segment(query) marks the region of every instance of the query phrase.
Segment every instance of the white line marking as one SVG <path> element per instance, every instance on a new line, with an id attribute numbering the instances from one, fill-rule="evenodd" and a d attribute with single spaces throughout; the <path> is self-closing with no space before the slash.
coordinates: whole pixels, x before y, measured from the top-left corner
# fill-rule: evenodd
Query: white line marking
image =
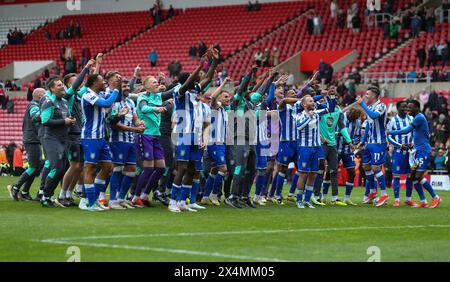
<path id="1" fill-rule="evenodd" d="M 450 228 L 450 225 L 417 225 L 415 226 L 368 226 L 333 228 L 316 228 L 294 229 L 284 229 L 262 230 L 241 230 L 233 231 L 211 232 L 169 233 L 141 234 L 132 234 L 114 235 L 96 236 L 74 237 L 59 238 L 47 239 L 42 241 L 48 242 L 55 241 L 78 240 L 86 240 L 130 238 L 149 237 L 179 237 L 202 236 L 214 236 L 231 235 L 254 234 L 262 234 L 285 233 L 315 232 L 342 231 L 368 230 L 399 229 L 435 228 Z"/>
<path id="2" fill-rule="evenodd" d="M 140 246 L 119 245 L 115 244 L 91 243 L 74 242 L 59 240 L 53 240 L 43 240 L 42 241 L 34 240 L 35 241 L 44 243 L 57 244 L 68 245 L 85 246 L 106 248 L 123 249 L 156 252 L 171 253 L 193 255 L 209 256 L 212 257 L 227 258 L 243 260 L 263 261 L 266 262 L 268 261 L 273 262 L 288 262 L 288 260 L 284 260 L 275 258 L 255 257 L 238 255 L 234 255 L 226 254 L 215 252 L 209 252 L 189 250 L 179 249 L 159 248 L 155 248 Z"/>

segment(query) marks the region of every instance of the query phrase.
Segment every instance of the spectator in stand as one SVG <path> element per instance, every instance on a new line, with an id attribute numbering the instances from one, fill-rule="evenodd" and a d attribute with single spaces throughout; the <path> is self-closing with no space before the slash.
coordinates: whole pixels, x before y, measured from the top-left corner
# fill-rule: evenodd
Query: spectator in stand
<path id="1" fill-rule="evenodd" d="M 360 31 L 361 26 L 361 22 L 360 18 L 358 14 L 354 14 L 356 15 L 353 15 L 352 20 L 352 27 L 353 33 L 359 33 Z"/>
<path id="2" fill-rule="evenodd" d="M 261 6 L 262 7 L 260 3 L 259 4 L 258 0 L 256 0 L 254 6 L 255 11 L 257 11 L 261 10 Z"/>
<path id="3" fill-rule="evenodd" d="M 262 54 L 261 49 L 257 49 L 259 50 L 255 53 L 254 58 L 255 62 L 257 66 L 257 67 L 261 67 L 263 58 L 263 52 Z"/>
<path id="4" fill-rule="evenodd" d="M 307 30 L 309 35 L 312 35 L 314 30 L 314 26 L 313 19 L 312 15 L 308 15 L 307 20 Z"/>
<path id="5" fill-rule="evenodd" d="M 0 86 L 0 108 L 5 110 L 8 99 L 8 98 L 5 87 L 3 83 L 1 83 Z"/>
<path id="6" fill-rule="evenodd" d="M 384 39 L 389 39 L 390 37 L 390 24 L 388 19 L 386 18 L 385 17 L 383 24 L 383 35 Z"/>
<path id="7" fill-rule="evenodd" d="M 74 24 L 72 19 L 67 27 L 66 32 L 67 38 L 71 38 L 75 35 L 74 34 L 75 27 Z"/>
<path id="8" fill-rule="evenodd" d="M 322 81 L 326 79 L 327 65 L 327 64 L 323 59 L 322 57 L 320 60 L 320 62 L 318 67 L 319 73 L 319 77 Z"/>
<path id="9" fill-rule="evenodd" d="M 262 62 L 264 67 L 270 67 L 270 52 L 268 48 L 265 48 L 263 55 L 263 57 Z"/>
<path id="10" fill-rule="evenodd" d="M 438 82 L 439 80 L 439 72 L 437 68 L 435 67 L 434 66 L 431 76 L 431 81 L 434 82 Z"/>
<path id="11" fill-rule="evenodd" d="M 445 46 L 442 50 L 442 65 L 445 67 L 449 65 L 450 57 L 450 43 L 447 39 L 445 45 Z"/>
<path id="12" fill-rule="evenodd" d="M 175 60 L 171 62 L 168 67 L 169 75 L 172 78 L 178 77 L 181 72 L 182 68 L 182 66 L 179 60 Z"/>
<path id="13" fill-rule="evenodd" d="M 437 58 L 436 58 L 438 62 L 441 61 L 442 61 L 442 50 L 446 47 L 443 40 L 441 40 L 439 45 L 436 46 L 437 54 Z"/>
<path id="14" fill-rule="evenodd" d="M 52 38 L 51 33 L 47 30 L 45 30 L 44 35 L 44 36 L 47 40 L 51 40 Z"/>
<path id="15" fill-rule="evenodd" d="M 420 16 L 416 13 L 411 17 L 410 22 L 410 27 L 412 31 L 412 37 L 417 37 L 419 34 L 421 26 L 422 25 Z"/>
<path id="16" fill-rule="evenodd" d="M 316 34 L 321 34 L 322 32 L 322 22 L 320 16 L 316 14 L 313 18 L 313 33 Z"/>
<path id="17" fill-rule="evenodd" d="M 64 76 L 70 73 L 76 73 L 77 71 L 77 66 L 75 58 L 73 58 L 69 57 L 64 63 Z"/>
<path id="18" fill-rule="evenodd" d="M 346 16 L 344 12 L 344 10 L 340 9 L 338 12 L 338 27 L 342 29 L 345 28 L 346 22 Z"/>
<path id="19" fill-rule="evenodd" d="M 157 62 L 158 56 L 158 55 L 155 49 L 151 49 L 150 53 L 149 54 L 149 59 L 151 67 L 155 67 Z"/>
<path id="20" fill-rule="evenodd" d="M 397 40 L 399 32 L 400 28 L 400 22 L 397 20 L 395 20 L 391 22 L 390 27 L 390 37 Z"/>
<path id="21" fill-rule="evenodd" d="M 81 27 L 79 22 L 77 22 L 74 29 L 74 37 L 77 38 L 81 38 Z"/>
<path id="22" fill-rule="evenodd" d="M 12 114 L 14 113 L 14 109 L 15 103 L 14 105 L 13 99 L 8 99 L 8 101 L 6 105 L 6 109 L 8 114 Z"/>
<path id="23" fill-rule="evenodd" d="M 84 68 L 84 67 L 86 64 L 91 58 L 91 53 L 90 48 L 87 47 L 83 47 L 81 54 L 80 68 Z"/>
<path id="24" fill-rule="evenodd" d="M 415 70 L 411 66 L 410 70 L 407 75 L 407 83 L 415 83 L 417 79 L 417 74 Z"/>
<path id="25" fill-rule="evenodd" d="M 23 172 L 24 171 L 23 168 L 24 163 L 23 162 L 23 150 L 21 145 L 20 144 L 15 148 L 13 158 L 14 175 L 16 176 L 20 176 Z"/>
<path id="26" fill-rule="evenodd" d="M 172 5 L 170 5 L 168 12 L 168 14 L 167 18 L 169 19 L 173 17 L 175 13 L 174 9 Z"/>
<path id="27" fill-rule="evenodd" d="M 336 0 L 332 0 L 330 6 L 330 10 L 331 16 L 332 18 L 336 18 L 337 16 L 338 8 L 338 4 L 337 6 Z"/>
<path id="28" fill-rule="evenodd" d="M 395 12 L 394 8 L 395 0 L 388 0 L 387 3 L 387 10 L 389 14 L 394 14 L 394 10 Z"/>
<path id="29" fill-rule="evenodd" d="M 352 68 L 352 73 L 350 74 L 350 78 L 353 79 L 355 84 L 358 85 L 361 83 L 361 76 L 356 68 Z"/>
<path id="30" fill-rule="evenodd" d="M 426 105 L 428 102 L 430 93 L 424 88 L 419 94 L 419 101 L 420 101 L 422 105 Z"/>
<path id="31" fill-rule="evenodd" d="M 192 60 L 196 60 L 197 58 L 197 53 L 198 51 L 196 46 L 194 45 L 190 47 L 189 50 L 189 56 L 190 56 Z"/>
<path id="32" fill-rule="evenodd" d="M 275 67 L 276 66 L 281 62 L 279 62 L 280 56 L 280 54 L 277 48 L 275 47 L 273 47 L 271 63 L 271 65 Z"/>
<path id="33" fill-rule="evenodd" d="M 292 87 L 293 87 L 295 82 L 295 78 L 293 73 L 289 73 L 288 76 L 286 83 L 287 86 Z"/>
<path id="34" fill-rule="evenodd" d="M 33 87 L 34 89 L 39 88 L 41 88 L 42 84 L 42 82 L 40 78 L 41 77 L 36 77 L 36 79 L 34 81 Z"/>
<path id="35" fill-rule="evenodd" d="M 431 65 L 434 66 L 438 65 L 437 64 L 437 48 L 434 43 L 433 43 L 429 45 L 428 50 L 428 67 L 429 69 Z"/>
<path id="36" fill-rule="evenodd" d="M 353 26 L 352 22 L 353 16 L 355 14 L 353 14 L 351 9 L 348 9 L 347 12 L 347 16 L 346 20 L 347 24 L 347 28 L 351 29 Z"/>
<path id="37" fill-rule="evenodd" d="M 59 64 L 55 64 L 55 66 L 53 68 L 53 75 L 58 76 L 60 75 L 60 69 L 58 65 Z"/>
<path id="38" fill-rule="evenodd" d="M 425 72 L 421 69 L 420 69 L 417 75 L 418 82 L 423 82 L 427 81 L 427 76 Z"/>
<path id="39" fill-rule="evenodd" d="M 444 163 L 446 159 L 446 158 L 444 154 L 445 153 L 443 149 L 441 147 L 438 151 L 438 154 L 435 156 L 434 161 L 434 166 L 436 170 L 444 170 L 446 169 L 446 165 L 445 167 Z"/>
<path id="40" fill-rule="evenodd" d="M 199 40 L 199 45 L 198 50 L 200 59 L 202 56 L 203 58 L 203 56 L 206 52 L 207 51 L 207 47 L 205 43 L 204 44 L 203 40 Z"/>
<path id="41" fill-rule="evenodd" d="M 436 20 L 434 14 L 433 15 L 434 11 L 431 9 L 429 9 L 428 14 L 426 19 L 427 31 L 427 32 L 432 33 L 436 32 L 435 31 L 435 22 Z"/>
<path id="42" fill-rule="evenodd" d="M 254 6 L 251 2 L 250 0 L 247 5 L 247 11 L 254 11 Z"/>
<path id="43" fill-rule="evenodd" d="M 417 56 L 419 61 L 419 67 L 422 68 L 424 67 L 426 59 L 426 51 L 423 45 L 421 45 L 417 52 Z"/>

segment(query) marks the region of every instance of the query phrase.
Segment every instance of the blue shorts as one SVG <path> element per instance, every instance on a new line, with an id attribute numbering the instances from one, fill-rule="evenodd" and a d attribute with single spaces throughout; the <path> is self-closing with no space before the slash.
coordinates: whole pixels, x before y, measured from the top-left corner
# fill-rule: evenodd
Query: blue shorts
<path id="1" fill-rule="evenodd" d="M 395 150 L 393 153 L 392 158 L 392 171 L 393 175 L 400 175 L 407 174 L 411 173 L 411 171 L 409 163 L 409 155 L 408 151 Z"/>
<path id="2" fill-rule="evenodd" d="M 112 160 L 114 164 L 136 164 L 136 148 L 134 143 L 118 142 L 110 142 L 110 147 L 112 155 Z"/>
<path id="3" fill-rule="evenodd" d="M 277 160 L 278 163 L 284 166 L 288 166 L 290 162 L 296 162 L 298 159 L 297 150 L 297 146 L 295 141 L 281 141 L 280 144 Z"/>
<path id="4" fill-rule="evenodd" d="M 298 171 L 303 172 L 317 172 L 319 169 L 319 157 L 321 153 L 321 151 L 323 155 L 323 151 L 321 147 L 298 147 L 298 158 L 297 165 Z"/>
<path id="5" fill-rule="evenodd" d="M 207 148 L 207 153 L 211 164 L 211 168 L 219 167 L 222 166 L 226 165 L 226 145 L 224 144 L 214 144 L 212 145 L 208 145 Z"/>
<path id="6" fill-rule="evenodd" d="M 203 160 L 203 156 L 200 160 L 196 160 L 195 163 L 195 171 L 200 172 L 204 170 Z"/>
<path id="7" fill-rule="evenodd" d="M 415 165 L 412 167 L 417 171 L 425 171 L 428 169 L 431 158 L 431 152 L 425 151 L 417 151 L 415 154 L 414 159 Z"/>
<path id="8" fill-rule="evenodd" d="M 269 148 L 268 146 L 256 144 L 256 169 L 266 169 L 267 167 L 268 157 L 270 156 L 264 155 L 263 155 L 262 151 L 264 150 L 266 151 L 266 153 Z"/>
<path id="9" fill-rule="evenodd" d="M 112 158 L 110 148 L 106 140 L 102 139 L 81 139 L 81 144 L 83 147 L 84 157 L 85 163 L 89 163 L 96 164 L 99 162 L 111 162 Z"/>
<path id="10" fill-rule="evenodd" d="M 355 156 L 352 152 L 352 154 L 339 154 L 338 157 L 338 163 L 342 160 L 343 167 L 346 169 L 353 168 L 355 168 L 356 164 L 355 163 Z"/>
<path id="11" fill-rule="evenodd" d="M 202 158 L 203 153 L 199 146 L 200 145 L 185 145 L 181 144 L 183 145 L 177 145 L 175 149 L 175 156 L 177 161 L 200 161 Z"/>
<path id="12" fill-rule="evenodd" d="M 369 164 L 369 163 L 374 166 L 378 166 L 384 164 L 386 161 L 387 144 L 385 143 L 381 143 L 383 144 L 367 144 L 364 151 L 363 156 L 363 164 Z"/>
<path id="13" fill-rule="evenodd" d="M 325 159 L 325 154 L 322 146 L 319 146 L 321 147 L 317 147 L 319 148 L 318 157 L 319 160 L 324 159 Z"/>

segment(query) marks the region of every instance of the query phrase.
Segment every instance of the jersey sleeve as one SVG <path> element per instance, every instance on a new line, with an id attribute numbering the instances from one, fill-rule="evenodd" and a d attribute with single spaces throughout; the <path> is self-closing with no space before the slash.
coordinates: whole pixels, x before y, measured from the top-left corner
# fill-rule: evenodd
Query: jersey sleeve
<path id="1" fill-rule="evenodd" d="M 100 97 L 95 94 L 91 92 L 89 92 L 85 93 L 82 97 L 83 101 L 84 100 L 93 106 L 95 103 L 99 98 Z"/>

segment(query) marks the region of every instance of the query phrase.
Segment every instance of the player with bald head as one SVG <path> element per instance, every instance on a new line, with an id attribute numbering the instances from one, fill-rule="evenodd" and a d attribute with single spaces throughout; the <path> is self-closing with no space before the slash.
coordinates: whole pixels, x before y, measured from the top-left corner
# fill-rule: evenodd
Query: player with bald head
<path id="1" fill-rule="evenodd" d="M 23 143 L 28 156 L 29 167 L 20 177 L 16 183 L 12 185 L 8 185 L 8 189 L 12 198 L 17 201 L 20 199 L 28 201 L 32 200 L 29 194 L 30 188 L 34 180 L 40 173 L 42 154 L 41 144 L 38 135 L 38 130 L 40 123 L 40 112 L 39 101 L 45 94 L 45 89 L 41 88 L 37 88 L 32 92 L 33 100 L 28 105 L 24 115 L 22 131 L 23 131 Z M 23 191 L 19 193 L 20 189 L 25 184 Z"/>

